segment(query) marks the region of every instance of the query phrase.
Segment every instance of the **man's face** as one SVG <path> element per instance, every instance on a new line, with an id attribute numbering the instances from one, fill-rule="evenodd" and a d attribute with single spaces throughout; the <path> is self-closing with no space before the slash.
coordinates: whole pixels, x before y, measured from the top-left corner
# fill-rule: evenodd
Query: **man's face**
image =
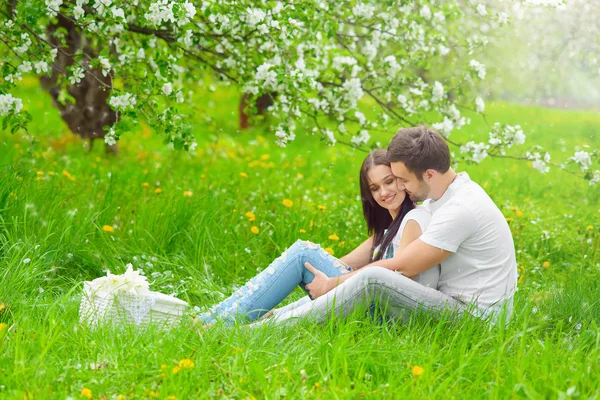
<path id="1" fill-rule="evenodd" d="M 407 193 L 412 201 L 418 202 L 426 200 L 429 196 L 431 188 L 430 187 L 425 180 L 421 179 L 416 175 L 408 170 L 403 162 L 392 162 L 391 165 L 392 173 L 398 178 L 400 182 L 404 184 Z"/>

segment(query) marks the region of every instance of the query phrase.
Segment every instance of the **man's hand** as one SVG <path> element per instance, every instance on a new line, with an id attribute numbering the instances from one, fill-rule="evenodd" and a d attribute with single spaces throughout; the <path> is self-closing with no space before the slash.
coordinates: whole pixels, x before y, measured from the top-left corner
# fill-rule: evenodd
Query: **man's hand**
<path id="1" fill-rule="evenodd" d="M 305 286 L 308 291 L 310 296 L 313 300 L 325 294 L 337 286 L 337 278 L 330 278 L 324 273 L 320 271 L 313 267 L 310 263 L 306 262 L 304 265 L 309 271 L 313 273 L 315 277 L 313 281 Z"/>

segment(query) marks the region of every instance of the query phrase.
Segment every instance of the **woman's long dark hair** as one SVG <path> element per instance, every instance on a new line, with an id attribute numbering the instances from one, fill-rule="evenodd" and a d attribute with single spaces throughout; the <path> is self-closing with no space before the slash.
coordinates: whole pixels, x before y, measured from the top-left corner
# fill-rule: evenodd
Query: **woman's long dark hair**
<path id="1" fill-rule="evenodd" d="M 385 255 L 387 249 L 396 235 L 404 217 L 409 211 L 415 208 L 415 204 L 407 195 L 401 206 L 397 217 L 393 220 L 388 210 L 380 206 L 375 200 L 370 189 L 368 174 L 369 170 L 374 167 L 380 165 L 391 166 L 387 158 L 387 151 L 383 149 L 376 149 L 369 154 L 363 162 L 360 172 L 360 184 L 361 198 L 364 216 L 367 223 L 368 233 L 374 236 L 373 246 L 371 249 L 371 261 L 377 261 L 382 259 Z M 374 250 L 379 246 L 379 250 L 377 254 L 373 254 Z"/>

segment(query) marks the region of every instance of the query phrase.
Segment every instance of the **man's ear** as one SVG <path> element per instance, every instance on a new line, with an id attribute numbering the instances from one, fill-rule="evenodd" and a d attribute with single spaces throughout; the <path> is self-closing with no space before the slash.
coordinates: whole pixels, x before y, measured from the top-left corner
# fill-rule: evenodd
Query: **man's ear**
<path id="1" fill-rule="evenodd" d="M 428 169 L 424 172 L 423 176 L 424 180 L 425 180 L 429 182 L 437 175 L 437 171 L 433 169 Z"/>

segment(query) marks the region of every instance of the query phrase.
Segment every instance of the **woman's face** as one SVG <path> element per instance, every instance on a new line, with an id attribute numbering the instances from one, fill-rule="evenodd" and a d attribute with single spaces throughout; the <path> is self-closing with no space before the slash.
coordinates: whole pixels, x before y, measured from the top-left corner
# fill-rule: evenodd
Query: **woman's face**
<path id="1" fill-rule="evenodd" d="M 394 176 L 390 167 L 385 165 L 378 165 L 369 169 L 367 174 L 370 191 L 377 204 L 393 213 L 397 212 L 400 208 L 406 196 L 405 188 L 401 182 Z"/>

